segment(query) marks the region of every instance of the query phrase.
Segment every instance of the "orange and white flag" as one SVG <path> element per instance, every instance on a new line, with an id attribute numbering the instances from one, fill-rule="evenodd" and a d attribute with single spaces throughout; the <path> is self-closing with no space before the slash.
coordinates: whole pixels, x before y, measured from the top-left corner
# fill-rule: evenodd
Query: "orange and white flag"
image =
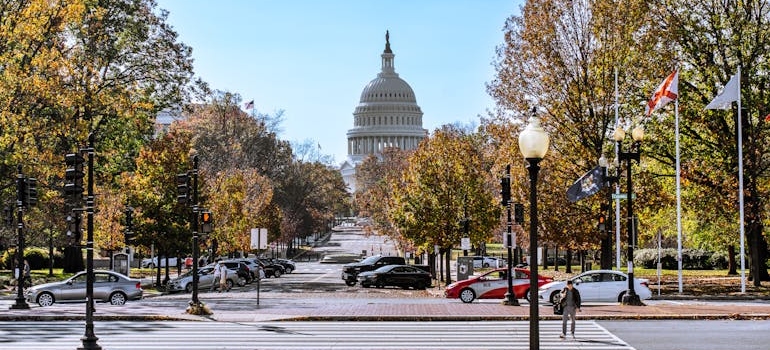
<path id="1" fill-rule="evenodd" d="M 653 93 L 650 100 L 647 104 L 645 112 L 646 116 L 650 116 L 652 112 L 663 107 L 670 102 L 677 99 L 678 95 L 678 71 L 676 70 L 665 79 Z"/>

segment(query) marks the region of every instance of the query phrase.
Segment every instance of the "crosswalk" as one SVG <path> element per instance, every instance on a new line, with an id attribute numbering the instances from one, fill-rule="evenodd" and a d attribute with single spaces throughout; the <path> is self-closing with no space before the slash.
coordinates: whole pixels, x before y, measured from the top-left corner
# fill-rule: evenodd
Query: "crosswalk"
<path id="1" fill-rule="evenodd" d="M 525 321 L 510 321 L 468 322 L 464 321 L 436 322 L 255 322 L 248 323 L 163 321 L 145 322 L 114 321 L 96 323 L 94 332 L 98 338 L 98 345 L 107 350 L 184 349 L 188 350 L 231 349 L 243 350 L 266 349 L 333 349 L 337 350 L 362 349 L 529 349 L 529 323 Z M 21 350 L 74 349 L 82 345 L 81 337 L 84 332 L 84 322 L 6 322 L 0 323 L 0 341 L 4 350 Z M 561 321 L 540 321 L 540 349 L 571 349 L 628 350 L 633 348 L 598 324 L 592 321 L 579 321 L 576 339 L 560 340 Z"/>

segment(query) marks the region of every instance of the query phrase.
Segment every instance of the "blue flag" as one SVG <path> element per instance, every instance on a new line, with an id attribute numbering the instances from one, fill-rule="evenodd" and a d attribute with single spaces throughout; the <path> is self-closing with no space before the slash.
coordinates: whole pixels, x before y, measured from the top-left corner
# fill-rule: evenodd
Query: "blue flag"
<path id="1" fill-rule="evenodd" d="M 572 185 L 567 191 L 567 197 L 571 202 L 575 202 L 583 198 L 587 197 L 596 193 L 604 187 L 604 172 L 603 167 L 597 166 L 585 174 Z"/>

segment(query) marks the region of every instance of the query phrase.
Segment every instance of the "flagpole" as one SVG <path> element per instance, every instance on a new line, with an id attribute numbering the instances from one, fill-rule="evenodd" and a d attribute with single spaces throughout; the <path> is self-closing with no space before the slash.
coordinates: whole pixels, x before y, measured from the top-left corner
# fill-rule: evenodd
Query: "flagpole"
<path id="1" fill-rule="evenodd" d="M 678 290 L 680 294 L 683 292 L 682 271 L 682 234 L 681 211 L 681 178 L 680 155 L 679 115 L 678 110 L 678 97 L 675 101 L 675 134 L 676 156 L 676 193 L 677 207 L 676 211 L 677 217 L 677 244 L 678 276 Z"/>
<path id="2" fill-rule="evenodd" d="M 615 183 L 615 223 L 616 241 L 616 269 L 620 271 L 621 258 L 620 235 L 620 186 L 619 181 Z M 619 110 L 618 75 L 618 68 L 614 67 L 615 99 L 615 127 L 617 128 L 619 124 Z M 619 147 L 617 142 L 614 142 L 615 146 L 615 161 L 619 160 Z"/>
<path id="3" fill-rule="evenodd" d="M 744 247 L 744 238 L 745 234 L 744 229 L 744 207 L 743 184 L 743 163 L 742 140 L 742 114 L 740 82 L 741 76 L 740 65 L 737 72 L 738 78 L 738 97 L 737 101 L 738 109 L 738 119 L 737 123 L 738 133 L 738 149 L 739 195 L 739 206 L 740 246 L 741 274 L 741 293 L 745 293 L 745 269 L 744 256 L 745 252 Z"/>

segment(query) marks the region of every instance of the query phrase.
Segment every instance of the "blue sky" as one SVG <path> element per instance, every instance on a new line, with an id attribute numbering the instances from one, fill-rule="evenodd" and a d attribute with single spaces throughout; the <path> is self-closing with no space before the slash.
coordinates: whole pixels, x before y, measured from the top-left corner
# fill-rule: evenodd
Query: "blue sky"
<path id="1" fill-rule="evenodd" d="M 282 1 L 252 0 L 157 0 L 158 7 L 169 11 L 169 22 L 179 34 L 179 40 L 193 48 L 195 74 L 216 89 L 240 94 L 244 102 L 254 100 L 257 111 L 271 114 L 279 110 L 285 111 L 280 138 L 294 142 L 310 140 L 321 147 L 320 153 L 333 156 L 337 165 L 347 158 L 346 133 L 353 125 L 353 112 L 359 101 L 361 91 L 380 71 L 386 30 L 390 31 L 391 47 L 395 55 L 395 71 L 412 87 L 423 113 L 423 127 L 430 132 L 442 125 L 458 122 L 465 124 L 474 123 L 494 105 L 485 88 L 485 83 L 493 79 L 495 50 L 503 41 L 503 28 L 506 18 L 519 13 L 523 0 L 394 0 L 390 1 L 348 0 L 290 0 Z"/>

